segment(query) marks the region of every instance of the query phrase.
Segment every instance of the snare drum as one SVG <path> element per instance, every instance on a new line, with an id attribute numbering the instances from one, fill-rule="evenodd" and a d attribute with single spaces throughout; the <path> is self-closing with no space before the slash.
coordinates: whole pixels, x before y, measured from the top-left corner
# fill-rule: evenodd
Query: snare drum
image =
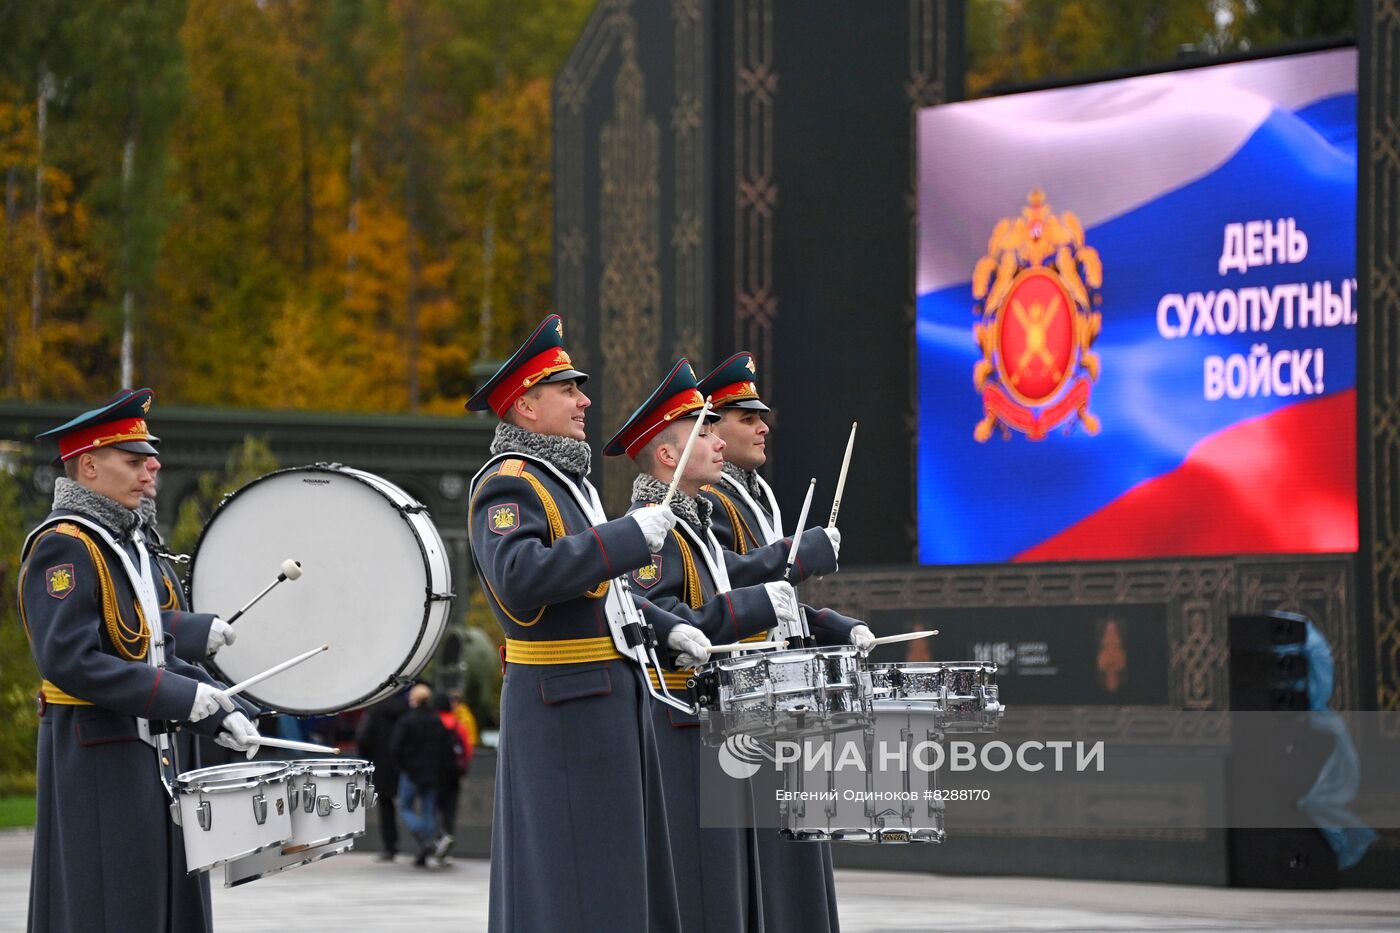
<path id="1" fill-rule="evenodd" d="M 187 868 L 192 872 L 273 848 L 279 848 L 292 834 L 291 814 L 287 799 L 287 780 L 291 770 L 286 762 L 245 762 L 198 769 L 179 775 L 175 782 Z"/>
<path id="2" fill-rule="evenodd" d="M 779 831 L 782 838 L 799 841 L 824 841 L 875 844 L 941 843 L 945 840 L 945 804 L 941 798 L 918 790 L 900 799 L 877 799 L 874 794 L 871 772 L 833 771 L 815 793 L 803 784 L 800 773 L 793 786 L 790 768 L 785 786 L 791 798 L 779 803 Z M 924 789 L 934 787 L 931 778 Z"/>
<path id="3" fill-rule="evenodd" d="M 191 602 L 200 611 L 230 614 L 267 586 L 285 558 L 301 561 L 303 577 L 281 584 L 236 621 L 238 640 L 220 651 L 208 666 L 227 683 L 239 682 L 317 644 L 328 643 L 331 650 L 247 690 L 249 699 L 263 707 L 297 715 L 329 714 L 367 705 L 388 696 L 419 673 L 430 659 L 447 626 L 452 600 L 449 560 L 442 541 L 424 507 L 397 486 L 375 475 L 337 465 L 319 465 L 276 471 L 253 481 L 226 498 L 202 532 L 190 569 Z"/>
<path id="4" fill-rule="evenodd" d="M 995 664 L 984 662 L 907 662 L 901 663 L 868 665 L 873 697 L 872 707 L 875 712 L 890 711 L 928 712 L 932 714 L 942 731 L 952 733 L 995 732 L 1004 709 L 999 700 L 999 690 L 995 680 L 997 669 Z"/>
<path id="5" fill-rule="evenodd" d="M 365 833 L 365 810 L 377 803 L 377 793 L 372 782 L 374 767 L 368 761 L 353 759 L 301 759 L 287 762 L 286 801 L 291 820 L 291 834 L 281 845 L 229 862 L 225 866 L 225 887 L 236 886 L 349 851 L 354 848 L 354 838 Z"/>
<path id="6" fill-rule="evenodd" d="M 365 833 L 366 810 L 376 802 L 377 795 L 371 779 L 375 768 L 368 761 L 356 759 L 302 759 L 288 762 L 291 770 L 287 783 L 287 796 L 291 812 L 292 834 L 283 847 L 284 855 L 294 849 L 303 850 L 354 838 Z"/>
<path id="7" fill-rule="evenodd" d="M 711 735 L 743 733 L 758 738 L 771 738 L 844 728 L 857 724 L 870 714 L 870 679 L 862 671 L 859 653 L 853 645 L 758 653 L 715 659 L 697 676 L 695 692 L 702 720 L 707 720 Z"/>

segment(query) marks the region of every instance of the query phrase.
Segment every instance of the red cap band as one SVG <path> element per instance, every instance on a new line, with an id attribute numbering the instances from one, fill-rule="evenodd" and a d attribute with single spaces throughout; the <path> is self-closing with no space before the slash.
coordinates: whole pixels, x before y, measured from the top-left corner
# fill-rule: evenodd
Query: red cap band
<path id="1" fill-rule="evenodd" d="M 548 376 L 574 368 L 567 352 L 559 347 L 553 347 L 529 359 L 516 368 L 491 391 L 487 398 L 489 405 L 498 417 L 502 417 L 515 401 L 529 389 Z"/>
<path id="2" fill-rule="evenodd" d="M 697 389 L 692 388 L 683 391 L 654 407 L 654 412 L 651 418 L 636 425 L 622 441 L 627 456 L 633 457 L 664 429 L 678 419 L 700 410 L 704 405 L 704 398 Z"/>
<path id="3" fill-rule="evenodd" d="M 742 381 L 717 388 L 711 394 L 714 409 L 718 409 L 735 402 L 760 398 L 755 383 L 751 381 Z"/>
<path id="4" fill-rule="evenodd" d="M 66 461 L 86 451 L 119 443 L 134 441 L 149 441 L 150 435 L 144 418 L 125 418 L 85 427 L 71 432 L 58 439 L 61 460 Z"/>

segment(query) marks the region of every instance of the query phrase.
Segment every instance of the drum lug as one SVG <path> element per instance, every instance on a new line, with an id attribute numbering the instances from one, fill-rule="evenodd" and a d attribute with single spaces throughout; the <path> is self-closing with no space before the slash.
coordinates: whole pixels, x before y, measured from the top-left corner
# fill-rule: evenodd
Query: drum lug
<path id="1" fill-rule="evenodd" d="M 348 813 L 353 813 L 358 809 L 362 802 L 364 795 L 363 789 L 357 784 L 351 784 L 346 786 L 346 808 Z"/>
<path id="2" fill-rule="evenodd" d="M 434 593 L 429 590 L 428 597 L 428 601 L 451 601 L 456 599 L 456 595 L 454 592 L 440 593 Z"/>
<path id="3" fill-rule="evenodd" d="M 258 825 L 264 825 L 267 815 L 267 802 L 266 797 L 260 793 L 253 796 L 252 801 L 253 812 L 255 820 Z"/>
<path id="4" fill-rule="evenodd" d="M 404 514 L 423 514 L 428 512 L 427 506 L 416 502 L 411 505 L 401 505 L 397 508 Z"/>
<path id="5" fill-rule="evenodd" d="M 364 806 L 368 809 L 376 806 L 379 798 L 376 786 L 373 782 L 367 782 L 365 794 Z"/>
<path id="6" fill-rule="evenodd" d="M 310 814 L 315 809 L 317 796 L 316 793 L 316 784 L 308 780 L 301 788 L 303 811 Z"/>
<path id="7" fill-rule="evenodd" d="M 210 830 L 212 823 L 212 813 L 210 805 L 207 800 L 202 800 L 197 809 L 197 814 L 198 822 L 202 830 L 206 832 Z"/>
<path id="8" fill-rule="evenodd" d="M 173 823 L 177 826 L 182 826 L 182 816 L 178 798 L 170 802 L 170 812 Z"/>
<path id="9" fill-rule="evenodd" d="M 316 811 L 319 816 L 324 817 L 331 815 L 332 811 L 341 808 L 340 804 L 333 802 L 329 795 L 321 795 L 316 798 Z"/>

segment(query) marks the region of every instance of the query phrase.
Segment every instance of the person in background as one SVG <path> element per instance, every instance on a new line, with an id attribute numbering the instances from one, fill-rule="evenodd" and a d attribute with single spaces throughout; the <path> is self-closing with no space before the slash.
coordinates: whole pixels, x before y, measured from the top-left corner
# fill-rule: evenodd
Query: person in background
<path id="1" fill-rule="evenodd" d="M 399 768 L 392 750 L 391 742 L 397 722 L 407 711 L 408 705 L 405 693 L 401 691 L 371 706 L 360 719 L 355 736 L 358 753 L 374 765 L 374 782 L 385 798 L 396 796 L 399 781 Z M 377 858 L 381 861 L 393 861 L 398 849 L 398 828 L 395 805 L 377 807 L 377 813 L 381 835 L 382 849 Z"/>
<path id="2" fill-rule="evenodd" d="M 450 848 L 454 839 L 439 826 L 437 805 L 442 774 L 450 759 L 449 733 L 432 707 L 432 690 L 427 684 L 415 684 L 408 693 L 409 709 L 396 724 L 391 741 L 392 753 L 400 768 L 397 800 L 398 816 L 418 843 L 418 853 L 413 864 L 417 867 L 426 867 L 430 854 L 442 858 Z"/>
<path id="3" fill-rule="evenodd" d="M 461 782 L 468 772 L 474 748 L 471 738 L 455 714 L 452 697 L 446 694 L 439 694 L 434 697 L 433 706 L 448 736 L 449 754 L 444 757 L 437 804 L 440 826 L 450 839 L 446 850 L 439 854 L 439 858 L 445 860 L 450 848 L 456 824 Z"/>

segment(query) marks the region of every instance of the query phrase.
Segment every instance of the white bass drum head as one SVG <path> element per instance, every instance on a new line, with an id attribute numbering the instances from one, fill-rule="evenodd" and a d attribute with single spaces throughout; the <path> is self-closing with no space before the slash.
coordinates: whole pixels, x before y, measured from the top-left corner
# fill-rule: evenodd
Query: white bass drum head
<path id="1" fill-rule="evenodd" d="M 191 602 L 195 609 L 228 618 L 276 579 L 284 559 L 300 561 L 302 577 L 282 582 L 233 623 L 237 641 L 221 650 L 206 665 L 230 686 L 324 643 L 330 649 L 245 691 L 247 698 L 263 707 L 298 715 L 328 714 L 366 705 L 390 694 L 424 668 L 444 632 L 452 601 L 449 565 L 442 541 L 422 506 L 396 486 L 379 477 L 333 464 L 279 470 L 253 481 L 225 499 L 202 533 L 190 569 Z"/>

